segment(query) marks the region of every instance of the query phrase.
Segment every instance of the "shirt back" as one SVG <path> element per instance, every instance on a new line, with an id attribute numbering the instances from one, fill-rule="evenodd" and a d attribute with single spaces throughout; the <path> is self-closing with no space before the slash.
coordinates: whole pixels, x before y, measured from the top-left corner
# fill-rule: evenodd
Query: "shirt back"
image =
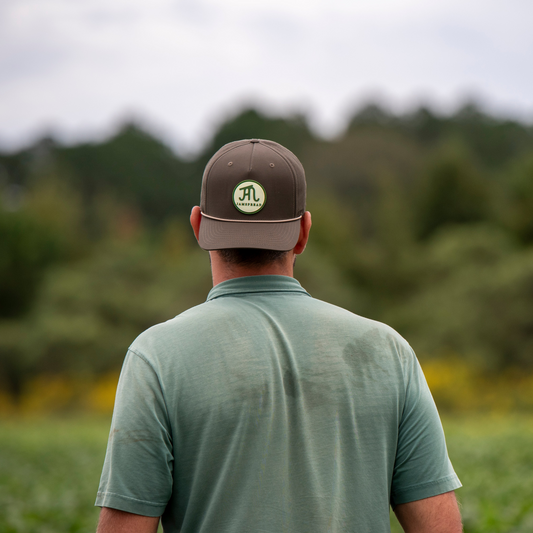
<path id="1" fill-rule="evenodd" d="M 281 276 L 256 276 L 225 281 L 211 290 L 207 302 L 143 333 L 131 346 L 121 374 L 111 433 L 97 504 L 161 518 L 165 531 L 202 532 L 384 532 L 389 531 L 389 506 L 446 492 L 461 486 L 449 462 L 439 417 L 419 366 L 410 346 L 391 328 L 310 297 L 294 279 Z"/>

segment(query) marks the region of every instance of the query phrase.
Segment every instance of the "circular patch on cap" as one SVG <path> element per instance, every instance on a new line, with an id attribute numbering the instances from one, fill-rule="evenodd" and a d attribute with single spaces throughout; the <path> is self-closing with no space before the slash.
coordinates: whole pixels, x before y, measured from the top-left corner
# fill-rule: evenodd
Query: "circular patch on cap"
<path id="1" fill-rule="evenodd" d="M 266 202 L 266 192 L 262 185 L 255 181 L 249 180 L 240 182 L 234 189 L 233 194 L 233 202 L 236 209 L 245 214 L 254 214 L 260 211 L 264 206 Z"/>

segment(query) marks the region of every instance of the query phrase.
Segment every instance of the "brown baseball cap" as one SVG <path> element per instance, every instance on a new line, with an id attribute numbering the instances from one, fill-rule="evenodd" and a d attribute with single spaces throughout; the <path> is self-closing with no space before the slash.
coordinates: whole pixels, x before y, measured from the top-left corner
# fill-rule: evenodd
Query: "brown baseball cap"
<path id="1" fill-rule="evenodd" d="M 206 250 L 213 250 L 233 248 L 254 248 L 284 251 L 291 250 L 297 243 L 300 231 L 300 221 L 305 211 L 306 185 L 304 169 L 297 157 L 290 151 L 276 142 L 257 139 L 230 142 L 217 151 L 207 165 L 203 175 L 200 207 L 202 214 L 199 236 L 199 245 Z"/>

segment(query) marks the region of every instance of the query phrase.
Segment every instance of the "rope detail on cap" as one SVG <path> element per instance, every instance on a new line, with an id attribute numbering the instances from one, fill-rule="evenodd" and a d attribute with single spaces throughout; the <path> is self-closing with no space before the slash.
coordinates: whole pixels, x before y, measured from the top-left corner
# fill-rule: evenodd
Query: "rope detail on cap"
<path id="1" fill-rule="evenodd" d="M 295 218 L 290 219 L 278 220 L 247 220 L 227 219 L 219 218 L 205 214 L 204 212 L 201 212 L 201 215 L 207 218 L 219 221 L 228 222 L 232 222 L 243 223 L 241 222 L 250 223 L 279 223 L 292 222 L 301 219 L 303 215 Z"/>

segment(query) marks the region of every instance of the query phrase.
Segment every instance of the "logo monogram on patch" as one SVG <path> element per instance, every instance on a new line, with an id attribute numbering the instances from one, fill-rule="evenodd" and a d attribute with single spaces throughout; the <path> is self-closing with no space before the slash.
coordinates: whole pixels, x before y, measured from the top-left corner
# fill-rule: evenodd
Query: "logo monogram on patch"
<path id="1" fill-rule="evenodd" d="M 233 202 L 235 207 L 241 212 L 247 214 L 254 214 L 260 211 L 264 206 L 266 202 L 266 193 L 262 185 L 255 181 L 248 180 L 240 182 L 234 189 L 233 194 Z"/>

